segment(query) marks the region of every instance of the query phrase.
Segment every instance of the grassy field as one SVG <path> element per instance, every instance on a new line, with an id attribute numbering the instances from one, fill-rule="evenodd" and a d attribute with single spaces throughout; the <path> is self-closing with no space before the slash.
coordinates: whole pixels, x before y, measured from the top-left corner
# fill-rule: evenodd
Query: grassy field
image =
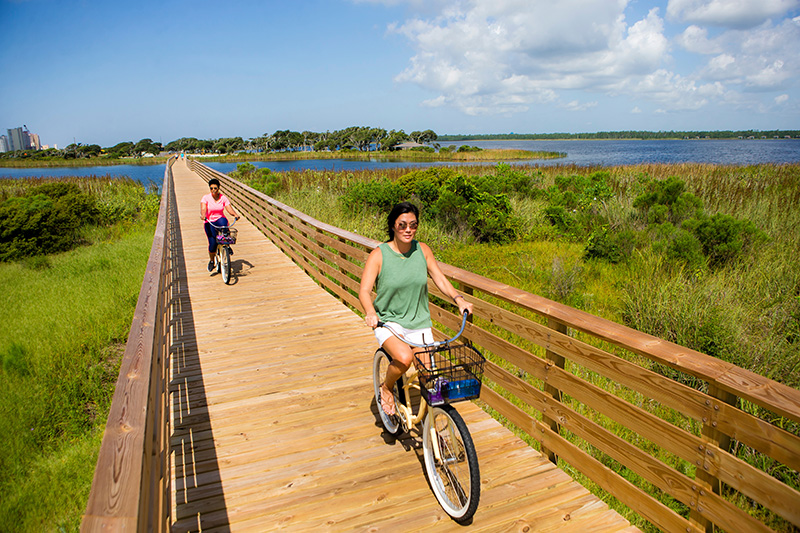
<path id="1" fill-rule="evenodd" d="M 105 184 L 96 180 L 74 179 L 84 190 L 92 190 L 107 218 L 115 222 L 83 228 L 79 246 L 69 251 L 0 264 L 0 281 L 4 288 L 0 297 L 0 306 L 10 319 L 0 333 L 0 450 L 0 530 L 21 531 L 77 531 L 87 500 L 104 425 L 153 236 L 157 195 L 147 196 L 139 184 L 118 179 Z M 38 184 L 41 180 L 4 180 L 0 187 L 3 196 L 19 188 Z"/>

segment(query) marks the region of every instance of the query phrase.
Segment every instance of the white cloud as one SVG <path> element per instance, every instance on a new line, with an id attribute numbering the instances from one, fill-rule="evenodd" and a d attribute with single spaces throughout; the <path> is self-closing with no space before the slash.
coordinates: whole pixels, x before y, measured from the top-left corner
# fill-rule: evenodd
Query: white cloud
<path id="1" fill-rule="evenodd" d="M 766 24 L 749 30 L 732 30 L 724 32 L 713 40 L 714 45 L 725 52 L 711 58 L 698 74 L 699 78 L 711 81 L 725 81 L 732 84 L 739 84 L 743 90 L 771 90 L 785 87 L 800 76 L 800 60 L 796 51 L 800 48 L 800 19 L 782 21 L 779 25 Z"/>
<path id="2" fill-rule="evenodd" d="M 538 0 L 433 0 L 423 3 L 419 0 L 352 0 L 390 5 L 405 5 L 414 16 L 389 26 L 389 34 L 405 37 L 415 50 L 406 67 L 394 77 L 397 82 L 412 83 L 432 93 L 424 107 L 453 107 L 468 115 L 512 115 L 542 105 L 583 112 L 596 104 L 598 96 L 626 96 L 655 103 L 659 112 L 695 110 L 714 103 L 756 108 L 756 102 L 774 98 L 774 94 L 761 97 L 756 94 L 792 90 L 800 76 L 800 19 L 779 18 L 800 4 L 800 0 L 668 0 L 668 17 L 683 22 L 670 36 L 657 7 L 644 14 L 631 19 L 631 0 L 565 0 L 555 3 Z M 565 90 L 584 93 L 584 97 L 563 97 Z M 671 45 L 683 50 L 673 58 Z M 642 112 L 636 104 L 632 112 Z"/>
<path id="3" fill-rule="evenodd" d="M 454 106 L 469 114 L 510 113 L 527 110 L 531 105 L 556 101 L 558 90 L 604 88 L 612 91 L 628 76 L 646 76 L 669 59 L 669 44 L 657 9 L 653 9 L 643 18 L 629 25 L 624 13 L 628 0 L 597 2 L 593 0 L 564 0 L 558 3 L 524 0 L 470 0 L 452 3 L 435 17 L 424 18 L 418 17 L 390 27 L 390 31 L 405 36 L 417 50 L 408 67 L 396 77 L 396 81 L 414 83 L 439 94 L 433 101 Z"/>
<path id="4" fill-rule="evenodd" d="M 635 106 L 635 107 L 631 109 L 631 113 L 634 114 L 641 114 L 642 112 L 642 110 L 637 106 Z"/>
<path id="5" fill-rule="evenodd" d="M 771 19 L 782 16 L 800 5 L 800 0 L 669 0 L 667 7 L 667 15 L 669 19 L 698 24 L 742 29 L 755 27 Z"/>
<path id="6" fill-rule="evenodd" d="M 719 53 L 722 49 L 718 43 L 708 39 L 708 30 L 695 25 L 691 25 L 680 35 L 676 38 L 676 42 L 683 48 L 689 52 L 701 54 L 710 54 Z"/>
<path id="7" fill-rule="evenodd" d="M 574 100 L 562 106 L 569 111 L 584 111 L 598 106 L 598 101 L 587 102 L 581 103 L 576 100 Z"/>
<path id="8" fill-rule="evenodd" d="M 774 100 L 776 104 L 781 105 L 785 103 L 789 100 L 789 95 L 787 94 L 782 94 L 778 96 L 774 99 Z"/>

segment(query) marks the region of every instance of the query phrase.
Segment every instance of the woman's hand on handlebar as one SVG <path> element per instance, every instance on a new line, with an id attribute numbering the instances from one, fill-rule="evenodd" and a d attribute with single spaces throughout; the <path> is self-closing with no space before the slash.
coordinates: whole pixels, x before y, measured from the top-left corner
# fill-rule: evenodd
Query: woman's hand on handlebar
<path id="1" fill-rule="evenodd" d="M 462 297 L 455 299 L 459 309 L 459 314 L 462 315 L 466 312 L 471 315 L 473 312 L 473 304 Z"/>
<path id="2" fill-rule="evenodd" d="M 377 314 L 373 312 L 374 313 L 368 313 L 365 317 L 365 322 L 367 326 L 373 329 L 375 329 L 378 325 L 379 319 Z"/>

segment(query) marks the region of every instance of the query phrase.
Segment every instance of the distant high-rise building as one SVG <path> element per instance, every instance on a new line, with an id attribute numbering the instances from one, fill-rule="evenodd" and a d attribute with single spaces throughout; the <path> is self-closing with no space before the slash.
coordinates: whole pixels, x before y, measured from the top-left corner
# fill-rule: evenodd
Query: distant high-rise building
<path id="1" fill-rule="evenodd" d="M 9 149 L 12 151 L 30 149 L 30 139 L 28 131 L 23 129 L 22 127 L 17 127 L 19 128 L 7 129 L 10 144 Z"/>
<path id="2" fill-rule="evenodd" d="M 0 153 L 4 153 L 9 151 L 8 138 L 4 135 L 0 135 Z"/>
<path id="3" fill-rule="evenodd" d="M 41 150 L 41 144 L 40 139 L 38 134 L 31 134 L 29 135 L 30 139 L 31 147 L 35 149 L 36 150 Z"/>

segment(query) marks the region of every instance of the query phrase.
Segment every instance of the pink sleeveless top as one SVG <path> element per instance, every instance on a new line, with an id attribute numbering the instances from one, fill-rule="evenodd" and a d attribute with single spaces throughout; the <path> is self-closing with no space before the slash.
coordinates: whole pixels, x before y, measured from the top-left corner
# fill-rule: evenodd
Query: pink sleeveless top
<path id="1" fill-rule="evenodd" d="M 200 202 L 206 204 L 207 210 L 207 221 L 214 222 L 224 216 L 224 208 L 230 204 L 230 202 L 224 194 L 220 194 L 219 200 L 215 200 L 210 192 L 209 194 L 204 195 Z"/>

